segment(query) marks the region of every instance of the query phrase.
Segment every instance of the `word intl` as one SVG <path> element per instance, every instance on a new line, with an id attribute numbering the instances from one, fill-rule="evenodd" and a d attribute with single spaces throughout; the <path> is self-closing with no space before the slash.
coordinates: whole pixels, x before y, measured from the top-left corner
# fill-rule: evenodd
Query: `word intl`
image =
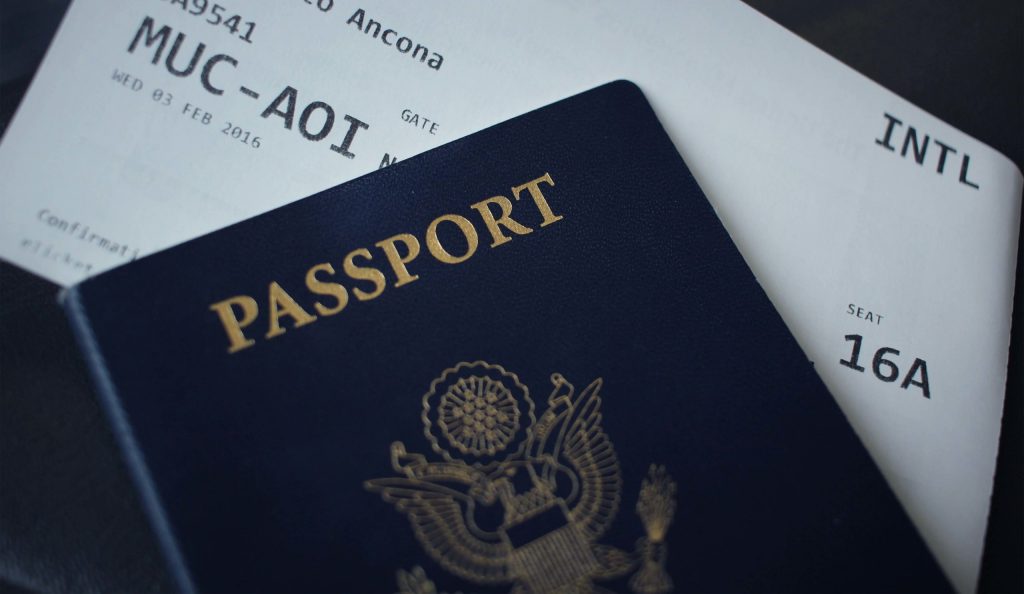
<path id="1" fill-rule="evenodd" d="M 924 166 L 927 157 L 930 141 L 934 140 L 934 146 L 938 147 L 938 153 L 935 160 L 936 166 L 935 172 L 941 175 L 944 174 L 948 156 L 959 153 L 956 148 L 926 134 L 919 136 L 917 129 L 908 125 L 904 133 L 899 155 L 905 159 L 911 150 L 913 159 L 918 165 Z M 884 113 L 887 123 L 883 137 L 875 139 L 875 143 L 892 152 L 897 150 L 896 145 L 892 144 L 896 130 L 904 125 L 902 121 L 888 113 Z M 968 170 L 970 162 L 970 156 L 966 153 L 962 153 L 958 182 L 978 190 L 980 185 L 968 179 Z"/>

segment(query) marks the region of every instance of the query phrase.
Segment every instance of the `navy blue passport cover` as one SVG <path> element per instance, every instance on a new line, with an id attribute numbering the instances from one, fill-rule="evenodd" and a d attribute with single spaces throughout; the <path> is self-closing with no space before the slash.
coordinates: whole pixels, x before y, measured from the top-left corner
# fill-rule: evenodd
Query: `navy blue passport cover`
<path id="1" fill-rule="evenodd" d="M 945 591 L 949 585 L 852 429 L 757 283 L 638 88 L 623 80 L 577 95 L 326 191 L 88 280 L 68 291 L 66 307 L 170 565 L 184 591 L 409 592 L 432 585 L 442 592 L 540 592 L 592 587 L 624 592 L 695 591 Z"/>

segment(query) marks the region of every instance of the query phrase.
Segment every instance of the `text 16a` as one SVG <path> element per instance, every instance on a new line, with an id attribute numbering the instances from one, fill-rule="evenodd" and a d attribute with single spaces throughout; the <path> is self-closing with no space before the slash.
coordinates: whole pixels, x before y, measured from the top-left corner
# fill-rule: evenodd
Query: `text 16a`
<path id="1" fill-rule="evenodd" d="M 877 379 L 887 383 L 897 382 L 901 374 L 896 360 L 888 357 L 900 357 L 900 351 L 891 347 L 881 347 L 875 351 L 871 364 L 872 372 Z M 913 386 L 921 390 L 923 396 L 930 399 L 930 391 L 926 361 L 916 357 L 903 378 L 899 386 L 904 389 L 908 389 Z M 845 335 L 845 340 L 852 343 L 852 350 L 849 359 L 840 359 L 839 364 L 859 372 L 865 372 L 865 367 L 859 365 L 863 336 L 856 334 Z"/>

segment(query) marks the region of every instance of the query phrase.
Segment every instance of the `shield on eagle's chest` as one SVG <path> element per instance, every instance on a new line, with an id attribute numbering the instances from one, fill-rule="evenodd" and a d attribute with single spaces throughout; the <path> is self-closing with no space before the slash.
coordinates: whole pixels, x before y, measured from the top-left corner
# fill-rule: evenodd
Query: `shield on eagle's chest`
<path id="1" fill-rule="evenodd" d="M 601 568 L 592 551 L 592 544 L 585 537 L 582 531 L 571 523 L 567 523 L 563 526 L 548 532 L 531 541 L 514 547 L 509 558 L 510 574 L 529 588 L 530 592 L 558 592 L 583 581 L 588 582 L 591 575 Z M 555 506 L 550 509 L 562 513 L 560 506 Z"/>

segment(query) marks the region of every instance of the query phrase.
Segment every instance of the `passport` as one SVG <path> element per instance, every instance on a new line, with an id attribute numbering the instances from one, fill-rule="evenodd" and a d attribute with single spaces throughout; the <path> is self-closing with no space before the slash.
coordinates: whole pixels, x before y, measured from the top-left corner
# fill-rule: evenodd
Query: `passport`
<path id="1" fill-rule="evenodd" d="M 90 279 L 68 290 L 64 305 L 171 572 L 183 591 L 407 592 L 946 591 L 949 585 L 878 470 L 750 271 L 642 94 L 634 84 L 619 80 L 521 116 L 365 176 Z"/>

